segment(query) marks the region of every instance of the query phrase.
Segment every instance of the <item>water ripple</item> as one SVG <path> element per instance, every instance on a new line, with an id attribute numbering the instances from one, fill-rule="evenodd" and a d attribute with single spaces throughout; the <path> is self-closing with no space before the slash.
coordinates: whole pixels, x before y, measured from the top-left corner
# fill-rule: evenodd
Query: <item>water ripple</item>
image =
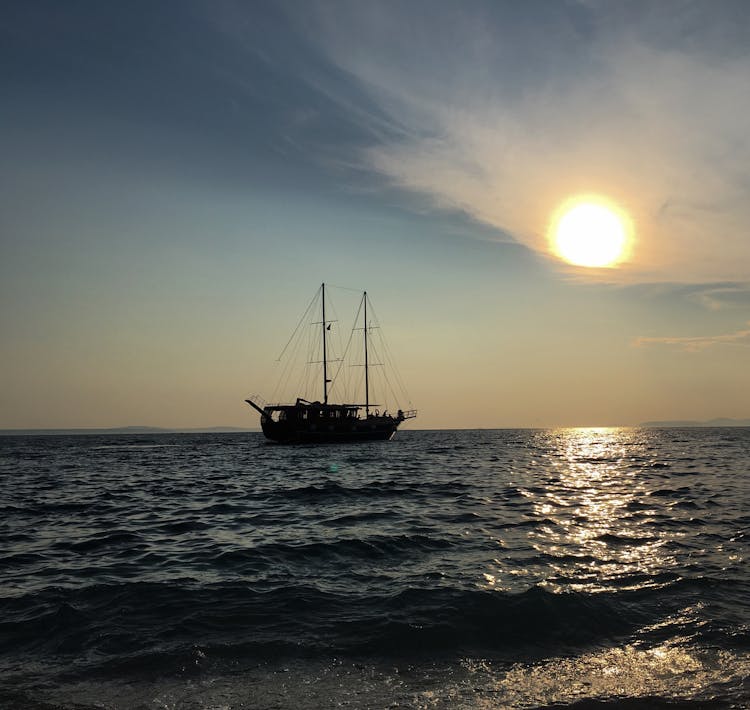
<path id="1" fill-rule="evenodd" d="M 240 667 L 248 674 L 261 663 L 308 664 L 331 658 L 417 669 L 439 699 L 446 686 L 430 680 L 432 664 L 444 664 L 470 684 L 481 677 L 486 699 L 508 698 L 508 707 L 532 707 L 532 697 L 575 702 L 541 674 L 556 662 L 571 683 L 580 683 L 584 667 L 603 694 L 610 687 L 600 664 L 609 663 L 630 682 L 651 668 L 667 674 L 665 656 L 682 672 L 679 699 L 668 687 L 642 681 L 665 702 L 737 701 L 750 648 L 746 601 L 750 596 L 750 484 L 746 469 L 750 454 L 750 430 L 601 430 L 404 432 L 390 444 L 320 447 L 270 447 L 257 435 L 52 436 L 0 438 L 0 570 L 3 574 L 0 615 L 0 701 L 24 707 L 95 705 L 80 688 L 119 677 L 135 688 L 149 677 L 165 693 L 164 677 L 210 677 L 216 684 Z M 255 681 L 255 688 L 274 688 L 275 669 Z M 104 707 L 131 707 L 113 691 Z M 403 704 L 431 704 L 415 689 Z M 724 666 L 709 667 L 709 659 L 719 651 Z M 212 707 L 221 703 L 212 695 L 209 703 L 181 707 Z M 64 684 L 80 689 L 60 699 Z"/>

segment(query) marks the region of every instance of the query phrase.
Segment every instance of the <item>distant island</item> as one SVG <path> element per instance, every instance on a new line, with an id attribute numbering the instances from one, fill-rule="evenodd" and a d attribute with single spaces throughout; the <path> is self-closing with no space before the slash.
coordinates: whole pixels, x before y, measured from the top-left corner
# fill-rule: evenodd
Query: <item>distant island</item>
<path id="1" fill-rule="evenodd" d="M 199 428 L 178 428 L 174 429 L 144 426 L 129 426 L 125 427 L 105 428 L 72 428 L 50 429 L 0 429 L 0 436 L 25 435 L 77 435 L 81 434 L 100 435 L 141 434 L 193 433 L 233 433 L 256 432 L 261 430 L 257 428 L 247 428 L 223 426 Z"/>
<path id="2" fill-rule="evenodd" d="M 700 421 L 694 420 L 654 421 L 644 422 L 639 426 L 646 427 L 684 428 L 695 427 L 750 427 L 750 419 L 715 418 L 710 420 Z"/>

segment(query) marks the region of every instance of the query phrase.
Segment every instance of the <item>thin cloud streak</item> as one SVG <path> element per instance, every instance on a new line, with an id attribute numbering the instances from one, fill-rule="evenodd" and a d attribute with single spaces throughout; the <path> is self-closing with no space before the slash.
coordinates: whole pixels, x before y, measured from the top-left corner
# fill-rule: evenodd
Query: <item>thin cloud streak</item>
<path id="1" fill-rule="evenodd" d="M 741 308 L 745 309 L 750 308 L 750 288 L 739 284 L 727 284 L 696 291 L 693 295 L 695 300 L 704 307 L 712 311 L 718 311 L 730 308 Z"/>
<path id="2" fill-rule="evenodd" d="M 639 337 L 632 343 L 636 347 L 641 347 L 655 345 L 671 346 L 690 352 L 696 352 L 720 345 L 737 345 L 750 348 L 750 329 L 746 329 L 727 334 L 708 336 L 668 337 Z"/>

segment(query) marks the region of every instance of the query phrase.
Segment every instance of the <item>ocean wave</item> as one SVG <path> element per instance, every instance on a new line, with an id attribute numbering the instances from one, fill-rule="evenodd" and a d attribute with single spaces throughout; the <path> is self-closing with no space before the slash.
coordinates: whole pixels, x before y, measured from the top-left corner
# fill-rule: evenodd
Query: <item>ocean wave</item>
<path id="1" fill-rule="evenodd" d="M 381 447 L 263 447 L 259 436 L 139 436 L 137 441 L 174 446 L 121 447 L 116 437 L 32 437 L 11 443 L 0 464 L 3 587 L 0 591 L 0 688 L 38 688 L 91 683 L 93 696 L 49 694 L 56 707 L 148 707 L 157 695 L 167 707 L 201 707 L 175 691 L 174 702 L 164 695 L 164 678 L 209 680 L 274 661 L 279 674 L 291 666 L 314 684 L 304 669 L 324 658 L 407 669 L 391 680 L 391 690 L 414 669 L 440 662 L 452 679 L 467 659 L 486 659 L 506 674 L 521 665 L 519 680 L 539 689 L 570 660 L 567 677 L 572 685 L 603 668 L 596 702 L 610 702 L 615 682 L 603 671 L 621 661 L 633 695 L 670 700 L 669 688 L 690 671 L 653 686 L 639 672 L 670 673 L 667 661 L 642 650 L 707 653 L 716 650 L 716 673 L 705 675 L 708 685 L 720 680 L 724 661 L 750 654 L 746 602 L 750 595 L 747 485 L 748 433 L 732 433 L 732 446 L 717 443 L 715 432 L 691 432 L 675 450 L 669 431 L 621 430 L 613 432 L 413 432 Z M 159 690 L 129 704 L 113 693 L 101 701 L 99 680 L 106 677 L 124 685 L 148 677 Z M 415 692 L 397 697 L 403 706 L 436 704 Z M 474 674 L 458 694 L 472 708 Z M 486 701 L 503 706 L 488 674 Z M 274 703 L 281 708 L 305 705 L 303 695 Z M 284 684 L 261 674 L 256 683 L 271 689 Z M 571 704 L 576 699 L 556 685 L 558 702 Z M 437 706 L 452 707 L 448 687 Z M 690 699 L 699 697 L 699 687 L 687 685 Z M 295 678 L 287 686 L 311 688 Z M 222 705 L 218 695 L 203 707 Z"/>
<path id="2" fill-rule="evenodd" d="M 81 589 L 50 588 L 36 594 L 1 601 L 0 652 L 100 653 L 117 655 L 123 647 L 145 650 L 153 644 L 162 645 L 169 640 L 176 648 L 201 638 L 204 644 L 246 644 L 250 639 L 260 654 L 265 646 L 375 654 L 483 652 L 487 653 L 548 652 L 551 647 L 577 649 L 611 643 L 655 622 L 664 612 L 663 597 L 647 590 L 610 593 L 554 593 L 536 586 L 522 593 L 442 588 L 405 588 L 392 595 L 330 593 L 309 585 L 257 588 L 242 583 L 203 585 L 186 580 L 179 584 L 137 583 L 114 585 L 94 585 Z M 680 582 L 674 584 L 675 597 L 679 597 Z M 677 598 L 672 606 L 681 607 Z"/>

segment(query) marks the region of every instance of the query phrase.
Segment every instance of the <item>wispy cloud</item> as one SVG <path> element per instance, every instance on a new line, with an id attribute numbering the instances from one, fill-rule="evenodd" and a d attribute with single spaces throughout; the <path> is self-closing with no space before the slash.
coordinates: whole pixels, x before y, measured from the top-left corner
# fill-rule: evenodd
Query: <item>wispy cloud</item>
<path id="1" fill-rule="evenodd" d="M 429 196 L 437 206 L 461 209 L 474 218 L 502 230 L 536 251 L 547 253 L 546 234 L 550 214 L 561 201 L 575 193 L 602 193 L 619 202 L 633 217 L 638 235 L 632 263 L 618 273 L 625 281 L 747 281 L 750 261 L 750 200 L 750 142 L 745 121 L 750 112 L 750 44 L 737 24 L 750 13 L 742 3 L 723 2 L 723 13 L 703 3 L 666 3 L 666 9 L 634 2 L 625 7 L 604 3 L 518 5 L 499 3 L 461 5 L 384 2 L 370 5 L 320 4 L 300 21 L 333 64 L 353 79 L 400 131 L 364 148 L 361 163 L 400 188 Z"/>
<path id="2" fill-rule="evenodd" d="M 637 347 L 652 346 L 669 346 L 691 352 L 695 352 L 722 345 L 737 345 L 750 348 L 750 329 L 744 329 L 732 333 L 707 336 L 669 337 L 639 337 L 632 344 Z"/>
<path id="3" fill-rule="evenodd" d="M 693 299 L 709 310 L 716 311 L 731 308 L 741 308 L 746 309 L 750 308 L 750 287 L 742 284 L 722 284 L 696 290 L 692 295 Z"/>

